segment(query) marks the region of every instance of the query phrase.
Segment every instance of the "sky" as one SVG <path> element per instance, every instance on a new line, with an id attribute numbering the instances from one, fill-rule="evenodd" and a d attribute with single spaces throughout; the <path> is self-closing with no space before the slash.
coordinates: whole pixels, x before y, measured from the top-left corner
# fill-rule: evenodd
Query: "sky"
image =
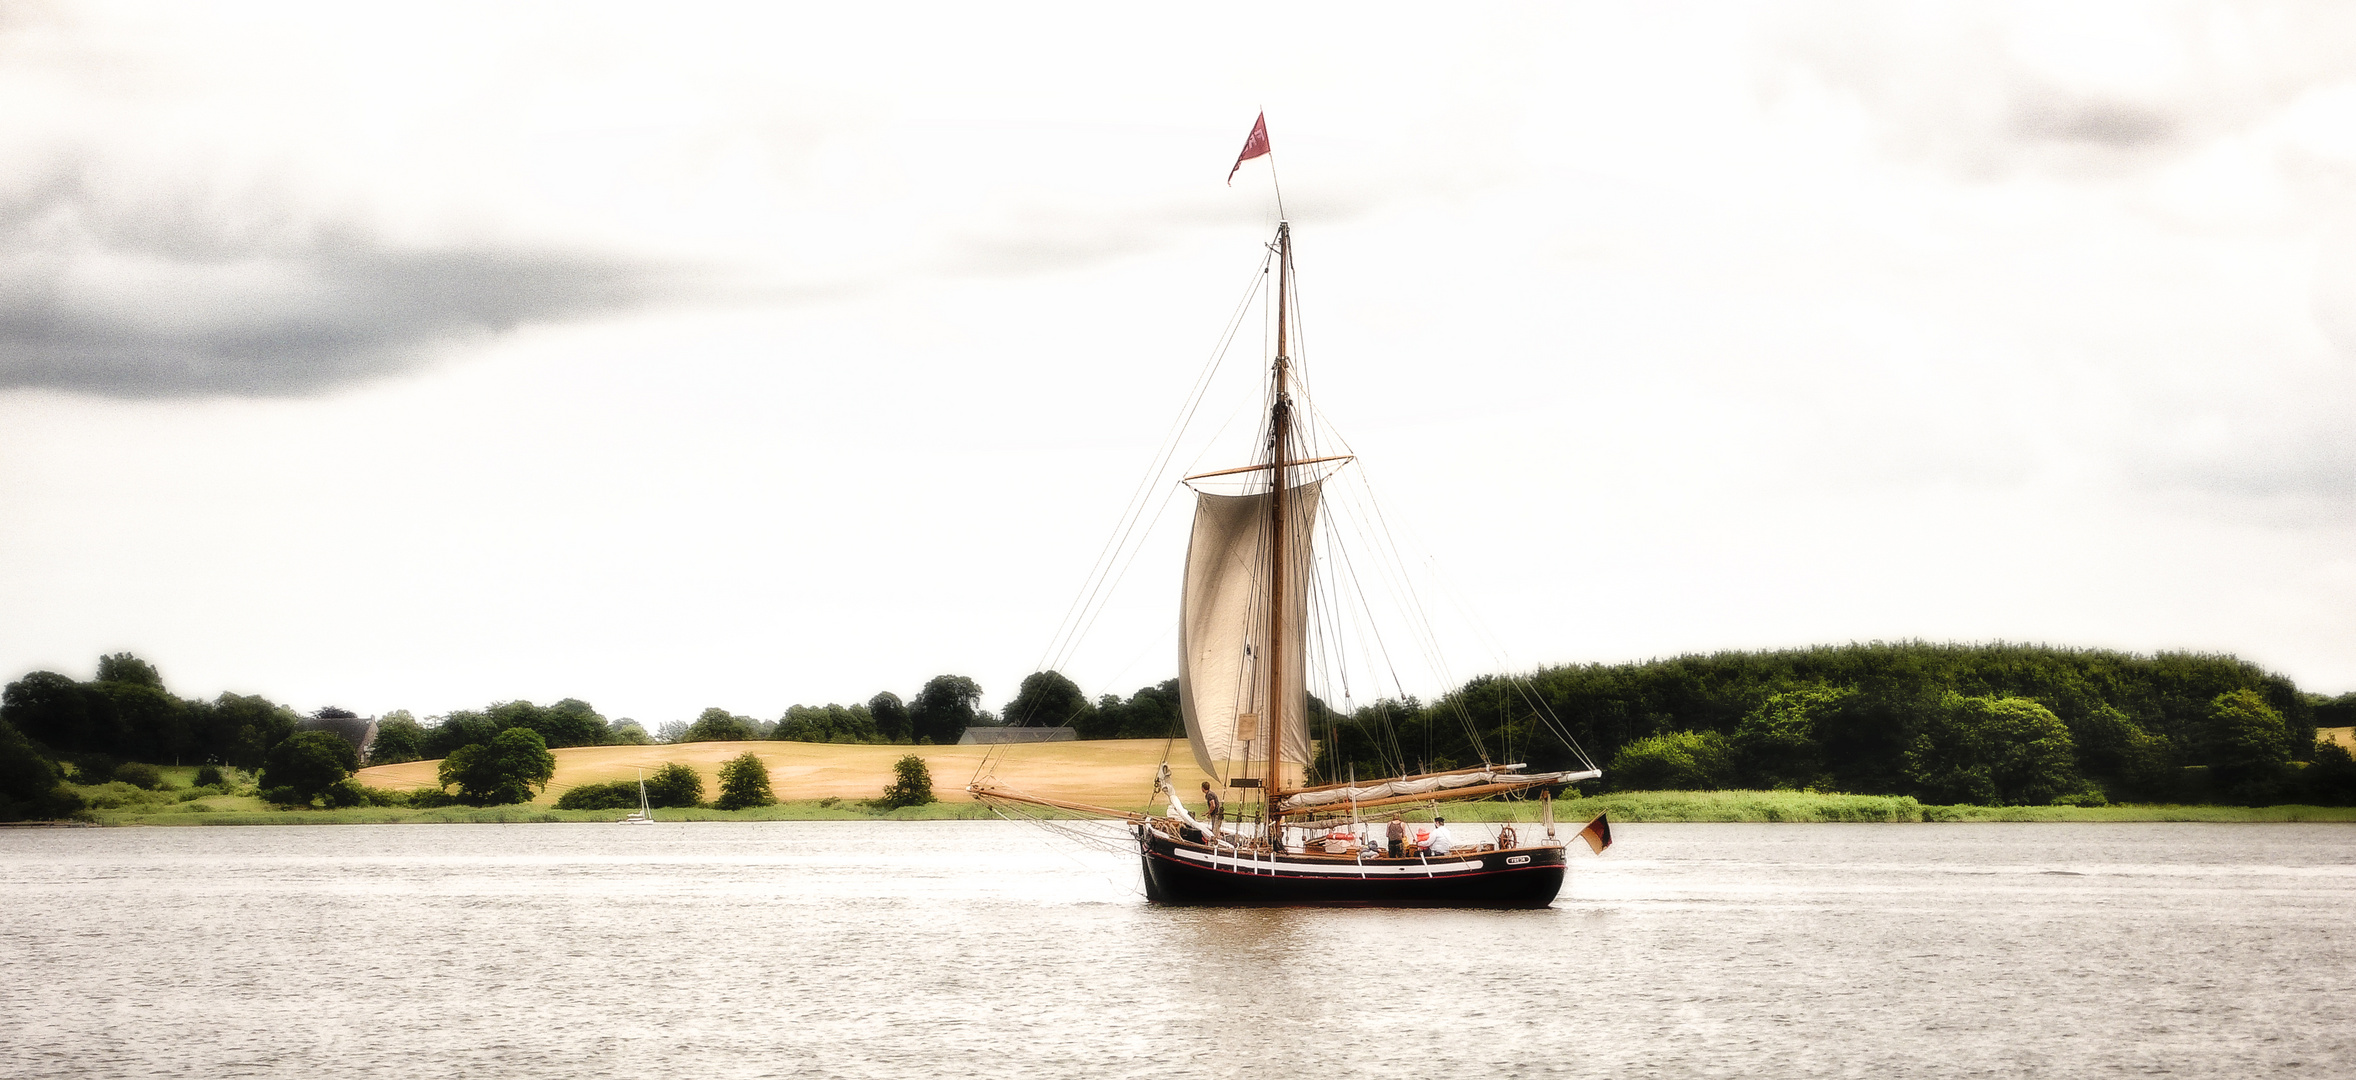
<path id="1" fill-rule="evenodd" d="M 1222 182 L 1262 110 L 1296 247 L 1308 377 L 1405 563 L 1427 577 L 1443 664 L 1396 682 L 1416 693 L 1483 671 L 1869 640 L 1997 641 L 2233 653 L 2327 695 L 2356 689 L 2356 13 L 2334 4 L 1388 4 L 1106 6 L 62 4 L 0 6 L 0 677 L 44 668 L 87 678 L 101 653 L 134 651 L 185 696 L 256 692 L 296 707 L 436 713 L 573 696 L 651 727 L 715 706 L 758 717 L 966 674 L 999 706 L 1026 673 L 1052 662 L 1094 696 L 1173 676 L 1184 471 L 1246 461 L 1266 321 L 1249 319 L 1165 470 L 1155 456 L 1255 276 L 1279 215 L 1267 159 Z M 1065 620 L 1141 483 L 1148 522 L 1073 645 Z"/>

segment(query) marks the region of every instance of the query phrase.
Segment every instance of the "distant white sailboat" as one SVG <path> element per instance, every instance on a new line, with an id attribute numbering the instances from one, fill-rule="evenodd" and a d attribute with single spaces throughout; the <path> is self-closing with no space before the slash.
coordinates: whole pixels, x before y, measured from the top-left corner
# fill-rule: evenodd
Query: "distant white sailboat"
<path id="1" fill-rule="evenodd" d="M 640 806 L 638 810 L 620 820 L 617 824 L 650 824 L 655 822 L 651 816 L 650 807 L 643 780 L 643 770 L 640 768 L 638 781 L 640 800 Z"/>

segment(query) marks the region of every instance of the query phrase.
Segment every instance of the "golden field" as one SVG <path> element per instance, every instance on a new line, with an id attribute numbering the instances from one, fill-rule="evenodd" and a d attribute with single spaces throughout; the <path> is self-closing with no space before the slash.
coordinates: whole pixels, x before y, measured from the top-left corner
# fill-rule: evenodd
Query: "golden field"
<path id="1" fill-rule="evenodd" d="M 718 766 L 749 750 L 768 766 L 774 794 L 781 800 L 864 799 L 879 797 L 893 780 L 893 763 L 912 752 L 926 760 L 938 799 L 966 801 L 964 788 L 993 749 L 997 752 L 990 772 L 999 784 L 1046 797 L 1123 808 L 1138 808 L 1152 798 L 1152 777 L 1167 753 L 1180 791 L 1193 792 L 1204 777 L 1184 744 L 1159 739 L 1082 741 L 997 747 L 856 745 L 763 741 L 565 748 L 551 751 L 557 763 L 554 777 L 532 805 L 551 806 L 567 790 L 580 784 L 632 779 L 672 761 L 688 765 L 704 776 L 706 799 L 719 795 Z M 397 791 L 434 786 L 438 760 L 363 768 L 356 776 L 363 784 Z"/>

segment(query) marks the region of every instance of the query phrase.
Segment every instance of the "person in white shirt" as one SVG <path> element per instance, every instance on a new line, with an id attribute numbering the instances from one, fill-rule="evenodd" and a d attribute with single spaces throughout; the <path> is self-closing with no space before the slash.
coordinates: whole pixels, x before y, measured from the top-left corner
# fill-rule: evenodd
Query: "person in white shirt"
<path id="1" fill-rule="evenodd" d="M 1452 839 L 1448 831 L 1444 817 L 1434 816 L 1434 827 L 1431 831 L 1428 840 L 1421 846 L 1426 855 L 1441 856 L 1449 854 L 1453 847 Z"/>

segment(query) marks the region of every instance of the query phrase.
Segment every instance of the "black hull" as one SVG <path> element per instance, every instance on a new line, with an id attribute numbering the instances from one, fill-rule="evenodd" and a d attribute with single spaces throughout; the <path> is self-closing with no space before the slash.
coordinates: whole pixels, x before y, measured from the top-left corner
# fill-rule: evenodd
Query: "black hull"
<path id="1" fill-rule="evenodd" d="M 1147 897 L 1156 904 L 1228 906 L 1329 906 L 1535 908 L 1548 906 L 1558 895 L 1566 874 L 1565 849 L 1553 846 L 1460 854 L 1429 859 L 1333 860 L 1302 856 L 1259 856 L 1212 853 L 1200 845 L 1180 842 L 1152 830 L 1141 830 L 1140 846 Z"/>

